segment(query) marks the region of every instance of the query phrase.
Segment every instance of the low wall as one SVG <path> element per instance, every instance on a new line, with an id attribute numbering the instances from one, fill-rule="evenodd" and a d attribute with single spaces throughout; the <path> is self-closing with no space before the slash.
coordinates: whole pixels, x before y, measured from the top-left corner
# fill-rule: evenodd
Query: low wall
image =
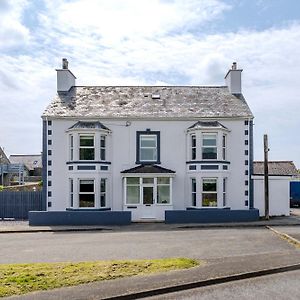
<path id="1" fill-rule="evenodd" d="M 48 212 L 34 211 L 29 211 L 29 226 L 44 226 L 67 225 L 127 225 L 131 223 L 131 212 L 127 211 L 52 211 Z"/>
<path id="2" fill-rule="evenodd" d="M 216 223 L 239 222 L 246 222 L 255 221 L 259 220 L 259 212 L 257 209 L 243 210 L 218 209 L 217 209 L 191 209 L 187 210 L 181 210 L 165 211 L 165 223 L 169 224 L 190 223 Z"/>

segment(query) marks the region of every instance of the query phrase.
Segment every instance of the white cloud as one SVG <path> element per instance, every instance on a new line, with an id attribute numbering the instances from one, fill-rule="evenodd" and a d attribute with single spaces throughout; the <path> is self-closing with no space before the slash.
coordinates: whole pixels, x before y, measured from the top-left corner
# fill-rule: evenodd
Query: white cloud
<path id="1" fill-rule="evenodd" d="M 262 31 L 245 31 L 208 35 L 203 31 L 200 37 L 201 28 L 219 18 L 231 7 L 218 0 L 208 1 L 193 0 L 157 1 L 136 0 L 120 1 L 115 0 L 105 1 L 86 0 L 68 1 L 45 1 L 46 10 L 39 14 L 40 25 L 31 36 L 30 49 L 33 55 L 20 56 L 8 55 L 0 57 L 1 70 L 0 75 L 0 123 L 0 136 L 4 136 L 11 152 L 36 152 L 40 145 L 40 115 L 54 93 L 56 80 L 54 68 L 59 66 L 62 57 L 67 57 L 70 62 L 69 66 L 78 78 L 78 84 L 96 85 L 177 84 L 210 85 L 223 85 L 225 73 L 235 59 L 243 69 L 243 91 L 251 108 L 255 114 L 256 142 L 256 157 L 261 158 L 261 138 L 263 133 L 268 132 L 270 136 L 271 149 L 270 158 L 293 159 L 300 165 L 300 154 L 296 149 L 300 146 L 300 141 L 295 139 L 299 125 L 300 95 L 298 88 L 298 75 L 300 67 L 300 59 L 298 53 L 300 46 L 300 23 L 295 23 L 282 28 L 273 28 Z M 34 135 L 29 141 L 22 143 L 22 151 L 17 151 L 19 135 L 17 128 L 30 132 Z M 17 21 L 22 27 L 22 8 L 14 12 Z M 1 98 L 10 103 L 8 109 Z M 12 115 L 17 122 L 10 122 Z M 5 136 L 1 131 L 5 128 Z"/>
<path id="2" fill-rule="evenodd" d="M 1 39 L 0 47 L 0 51 L 1 49 L 5 50 L 18 47 L 19 46 L 23 46 L 29 42 L 30 35 L 29 31 L 22 23 L 21 19 L 23 11 L 27 5 L 27 0 L 15 0 L 17 1 L 2 0 L 0 7 L 0 41 Z"/>

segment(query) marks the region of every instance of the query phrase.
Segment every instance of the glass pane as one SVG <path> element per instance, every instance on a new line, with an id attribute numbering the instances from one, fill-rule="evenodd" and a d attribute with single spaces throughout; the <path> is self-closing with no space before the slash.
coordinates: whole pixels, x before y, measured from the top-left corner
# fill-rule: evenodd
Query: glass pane
<path id="1" fill-rule="evenodd" d="M 192 192 L 196 193 L 196 179 L 193 178 L 192 181 Z"/>
<path id="2" fill-rule="evenodd" d="M 94 207 L 94 194 L 79 194 L 79 207 Z"/>
<path id="3" fill-rule="evenodd" d="M 196 147 L 196 136 L 191 136 L 192 140 L 191 145 L 192 143 L 192 147 Z"/>
<path id="4" fill-rule="evenodd" d="M 139 178 L 137 177 L 127 177 L 127 184 L 139 184 Z"/>
<path id="5" fill-rule="evenodd" d="M 104 194 L 100 196 L 100 205 L 101 207 L 105 207 L 106 205 L 106 195 Z"/>
<path id="6" fill-rule="evenodd" d="M 216 207 L 217 205 L 217 194 L 215 193 L 202 193 L 202 206 L 211 207 Z"/>
<path id="7" fill-rule="evenodd" d="M 208 191 L 212 191 L 216 192 L 217 190 L 217 183 L 216 179 L 204 179 L 203 182 L 203 191 L 207 192 Z"/>
<path id="8" fill-rule="evenodd" d="M 155 161 L 157 160 L 157 156 L 156 153 L 157 153 L 156 149 L 146 148 L 141 148 L 140 151 L 140 160 L 143 161 Z"/>
<path id="9" fill-rule="evenodd" d="M 196 193 L 192 193 L 192 206 L 196 206 Z"/>
<path id="10" fill-rule="evenodd" d="M 100 158 L 101 160 L 105 160 L 106 158 L 105 148 L 101 148 L 100 151 Z"/>
<path id="11" fill-rule="evenodd" d="M 104 178 L 102 178 L 100 183 L 100 187 L 101 193 L 106 192 L 106 179 Z"/>
<path id="12" fill-rule="evenodd" d="M 154 183 L 154 178 L 143 178 L 143 183 Z"/>
<path id="13" fill-rule="evenodd" d="M 127 204 L 136 204 L 140 203 L 140 191 L 139 186 L 127 186 Z"/>
<path id="14" fill-rule="evenodd" d="M 90 180 L 80 180 L 80 192 L 89 192 L 93 193 L 94 191 L 94 181 Z"/>
<path id="15" fill-rule="evenodd" d="M 203 146 L 216 146 L 216 135 L 204 135 L 203 138 Z"/>
<path id="16" fill-rule="evenodd" d="M 153 204 L 153 187 L 143 187 L 143 204 Z"/>
<path id="17" fill-rule="evenodd" d="M 157 189 L 157 203 L 163 204 L 167 204 L 170 203 L 170 187 L 168 186 L 158 186 Z"/>
<path id="18" fill-rule="evenodd" d="M 192 148 L 192 160 L 196 159 L 196 148 Z"/>
<path id="19" fill-rule="evenodd" d="M 94 137 L 92 136 L 80 136 L 80 146 L 94 146 Z"/>
<path id="20" fill-rule="evenodd" d="M 81 148 L 80 151 L 80 160 L 94 160 L 94 148 Z"/>
<path id="21" fill-rule="evenodd" d="M 222 144 L 223 147 L 226 147 L 226 137 L 227 136 L 223 135 Z"/>
<path id="22" fill-rule="evenodd" d="M 73 147 L 73 136 L 71 134 L 70 139 L 70 146 Z"/>
<path id="23" fill-rule="evenodd" d="M 104 148 L 105 146 L 105 140 L 106 142 L 105 138 L 107 138 L 105 136 L 101 136 L 100 146 Z"/>
<path id="24" fill-rule="evenodd" d="M 155 135 L 150 135 L 146 136 L 142 135 L 141 137 L 140 135 L 140 147 L 151 147 L 156 148 L 156 140 L 157 136 Z"/>
<path id="25" fill-rule="evenodd" d="M 70 179 L 70 192 L 73 193 L 73 179 Z"/>
<path id="26" fill-rule="evenodd" d="M 157 179 L 157 183 L 160 184 L 170 184 L 170 178 L 166 177 L 158 177 Z"/>
<path id="27" fill-rule="evenodd" d="M 214 148 L 207 147 L 209 148 L 202 148 L 202 158 L 205 159 L 217 159 L 217 148 L 213 147 Z"/>

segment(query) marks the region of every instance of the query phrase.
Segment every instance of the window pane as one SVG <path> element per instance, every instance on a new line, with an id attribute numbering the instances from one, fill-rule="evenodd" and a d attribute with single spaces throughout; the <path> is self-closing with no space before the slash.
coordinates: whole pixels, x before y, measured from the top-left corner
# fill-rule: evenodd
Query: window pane
<path id="1" fill-rule="evenodd" d="M 217 159 L 217 148 L 213 148 L 207 147 L 209 148 L 202 148 L 202 158 L 205 159 Z"/>
<path id="2" fill-rule="evenodd" d="M 106 195 L 104 194 L 100 196 L 100 205 L 101 207 L 105 207 L 106 205 Z"/>
<path id="3" fill-rule="evenodd" d="M 211 207 L 216 207 L 217 205 L 217 194 L 215 193 L 202 193 L 202 206 Z"/>
<path id="4" fill-rule="evenodd" d="M 104 161 L 106 158 L 105 148 L 101 148 L 100 151 L 100 159 Z"/>
<path id="5" fill-rule="evenodd" d="M 101 193 L 106 192 L 106 179 L 105 178 L 101 178 L 100 186 L 101 192 Z"/>
<path id="6" fill-rule="evenodd" d="M 94 160 L 94 148 L 80 148 L 80 160 Z"/>
<path id="7" fill-rule="evenodd" d="M 143 147 L 151 147 L 156 148 L 156 135 L 142 136 L 144 135 L 140 136 L 140 146 Z"/>
<path id="8" fill-rule="evenodd" d="M 80 146 L 94 146 L 94 137 L 92 136 L 80 136 Z"/>
<path id="9" fill-rule="evenodd" d="M 94 194 L 79 194 L 79 207 L 94 207 L 95 198 L 94 200 Z"/>
<path id="10" fill-rule="evenodd" d="M 192 135 L 191 138 L 192 139 L 191 143 L 192 147 L 196 147 L 196 136 Z"/>
<path id="11" fill-rule="evenodd" d="M 104 148 L 106 143 L 105 144 L 106 140 L 105 138 L 107 138 L 105 136 L 101 136 L 100 146 Z"/>
<path id="12" fill-rule="evenodd" d="M 196 148 L 192 148 L 192 160 L 195 160 L 196 158 Z"/>
<path id="13" fill-rule="evenodd" d="M 223 147 L 226 147 L 226 137 L 227 136 L 223 135 L 222 144 Z"/>
<path id="14" fill-rule="evenodd" d="M 154 178 L 143 178 L 143 183 L 149 183 L 153 184 L 154 182 Z"/>
<path id="15" fill-rule="evenodd" d="M 136 204 L 140 203 L 140 190 L 139 186 L 127 186 L 127 204 Z"/>
<path id="16" fill-rule="evenodd" d="M 217 190 L 217 183 L 216 179 L 203 179 L 203 191 L 205 192 L 209 191 L 213 191 L 216 192 Z"/>
<path id="17" fill-rule="evenodd" d="M 74 136 L 70 135 L 70 146 L 73 147 L 73 137 Z"/>
<path id="18" fill-rule="evenodd" d="M 215 135 L 203 135 L 203 143 L 202 141 L 203 146 L 216 146 L 217 142 L 217 136 Z"/>
<path id="19" fill-rule="evenodd" d="M 84 192 L 84 193 L 88 192 L 93 193 L 94 191 L 94 181 L 90 180 L 80 180 L 80 192 Z"/>
<path id="20" fill-rule="evenodd" d="M 153 202 L 153 187 L 143 187 L 143 204 L 153 204 L 154 200 Z"/>
<path id="21" fill-rule="evenodd" d="M 164 204 L 170 203 L 170 187 L 168 186 L 157 186 L 157 203 Z"/>
<path id="22" fill-rule="evenodd" d="M 127 180 L 127 184 L 139 184 L 139 178 L 137 177 L 128 177 Z"/>
<path id="23" fill-rule="evenodd" d="M 170 184 L 170 178 L 166 177 L 158 177 L 157 179 L 157 183 L 160 184 Z"/>
<path id="24" fill-rule="evenodd" d="M 193 177 L 192 182 L 192 192 L 195 193 L 196 193 L 196 181 Z"/>
<path id="25" fill-rule="evenodd" d="M 192 206 L 196 206 L 196 193 L 192 193 Z"/>
<path id="26" fill-rule="evenodd" d="M 154 149 L 148 148 L 141 148 L 140 151 L 140 160 L 143 161 L 156 161 L 157 159 L 157 154 L 156 156 L 157 152 L 156 149 L 152 148 Z"/>

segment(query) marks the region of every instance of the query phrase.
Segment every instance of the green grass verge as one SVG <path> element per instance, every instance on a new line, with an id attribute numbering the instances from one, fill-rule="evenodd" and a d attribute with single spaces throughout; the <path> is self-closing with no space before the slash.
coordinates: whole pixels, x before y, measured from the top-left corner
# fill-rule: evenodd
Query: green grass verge
<path id="1" fill-rule="evenodd" d="M 96 281 L 107 280 L 137 275 L 154 273 L 174 270 L 191 268 L 200 264 L 200 262 L 189 258 L 169 258 L 167 259 L 141 260 L 107 261 L 83 262 L 47 263 L 15 264 L 4 264 L 0 265 L 0 297 L 23 294 L 34 291 L 45 290 L 68 286 L 72 286 Z"/>

